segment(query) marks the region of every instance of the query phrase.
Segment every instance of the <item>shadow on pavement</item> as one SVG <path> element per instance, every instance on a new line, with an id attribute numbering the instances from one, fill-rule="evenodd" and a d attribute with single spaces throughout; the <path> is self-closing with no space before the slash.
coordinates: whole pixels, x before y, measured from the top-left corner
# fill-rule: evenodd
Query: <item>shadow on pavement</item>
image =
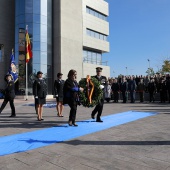
<path id="1" fill-rule="evenodd" d="M 75 145 L 170 145 L 170 141 L 86 141 L 76 140 L 73 140 L 69 141 L 63 142 L 64 144 Z"/>

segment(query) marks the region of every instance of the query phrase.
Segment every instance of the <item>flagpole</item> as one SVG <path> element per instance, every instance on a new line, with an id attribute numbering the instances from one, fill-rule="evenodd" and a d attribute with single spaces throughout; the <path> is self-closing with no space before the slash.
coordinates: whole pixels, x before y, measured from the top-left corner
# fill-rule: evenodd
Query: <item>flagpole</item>
<path id="1" fill-rule="evenodd" d="M 26 99 L 25 99 L 27 102 L 28 98 L 28 81 L 27 77 L 28 73 L 28 66 L 27 61 L 24 62 L 26 62 Z M 26 31 L 28 31 L 28 25 L 26 25 Z M 26 56 L 25 59 L 26 60 Z"/>

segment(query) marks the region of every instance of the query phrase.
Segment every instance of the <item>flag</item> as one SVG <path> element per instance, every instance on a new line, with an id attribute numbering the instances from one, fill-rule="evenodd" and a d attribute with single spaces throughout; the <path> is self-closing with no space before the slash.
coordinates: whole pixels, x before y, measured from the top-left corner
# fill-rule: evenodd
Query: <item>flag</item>
<path id="1" fill-rule="evenodd" d="M 27 64 L 32 57 L 31 45 L 29 36 L 28 31 L 27 29 L 26 32 L 26 62 Z"/>
<path id="2" fill-rule="evenodd" d="M 18 75 L 16 66 L 15 62 L 15 58 L 13 50 L 12 49 L 12 53 L 10 59 L 10 64 L 8 73 L 11 74 L 11 75 L 13 79 L 14 83 L 18 80 Z"/>

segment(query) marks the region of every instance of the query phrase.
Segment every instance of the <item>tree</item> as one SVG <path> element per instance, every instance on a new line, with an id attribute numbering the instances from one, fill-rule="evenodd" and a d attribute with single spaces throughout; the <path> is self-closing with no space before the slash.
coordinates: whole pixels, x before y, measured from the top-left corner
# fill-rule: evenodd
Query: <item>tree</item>
<path id="1" fill-rule="evenodd" d="M 163 72 L 168 73 L 170 72 L 170 60 L 165 60 L 163 61 L 162 70 Z"/>
<path id="2" fill-rule="evenodd" d="M 148 75 L 153 76 L 155 74 L 153 68 L 148 68 L 146 72 Z"/>

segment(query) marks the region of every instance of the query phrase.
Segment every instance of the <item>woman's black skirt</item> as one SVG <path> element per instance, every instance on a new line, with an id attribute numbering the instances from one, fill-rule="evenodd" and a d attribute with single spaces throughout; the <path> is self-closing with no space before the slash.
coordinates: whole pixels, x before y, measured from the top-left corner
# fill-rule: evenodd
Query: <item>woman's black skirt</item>
<path id="1" fill-rule="evenodd" d="M 46 98 L 35 98 L 35 104 L 46 104 Z"/>

